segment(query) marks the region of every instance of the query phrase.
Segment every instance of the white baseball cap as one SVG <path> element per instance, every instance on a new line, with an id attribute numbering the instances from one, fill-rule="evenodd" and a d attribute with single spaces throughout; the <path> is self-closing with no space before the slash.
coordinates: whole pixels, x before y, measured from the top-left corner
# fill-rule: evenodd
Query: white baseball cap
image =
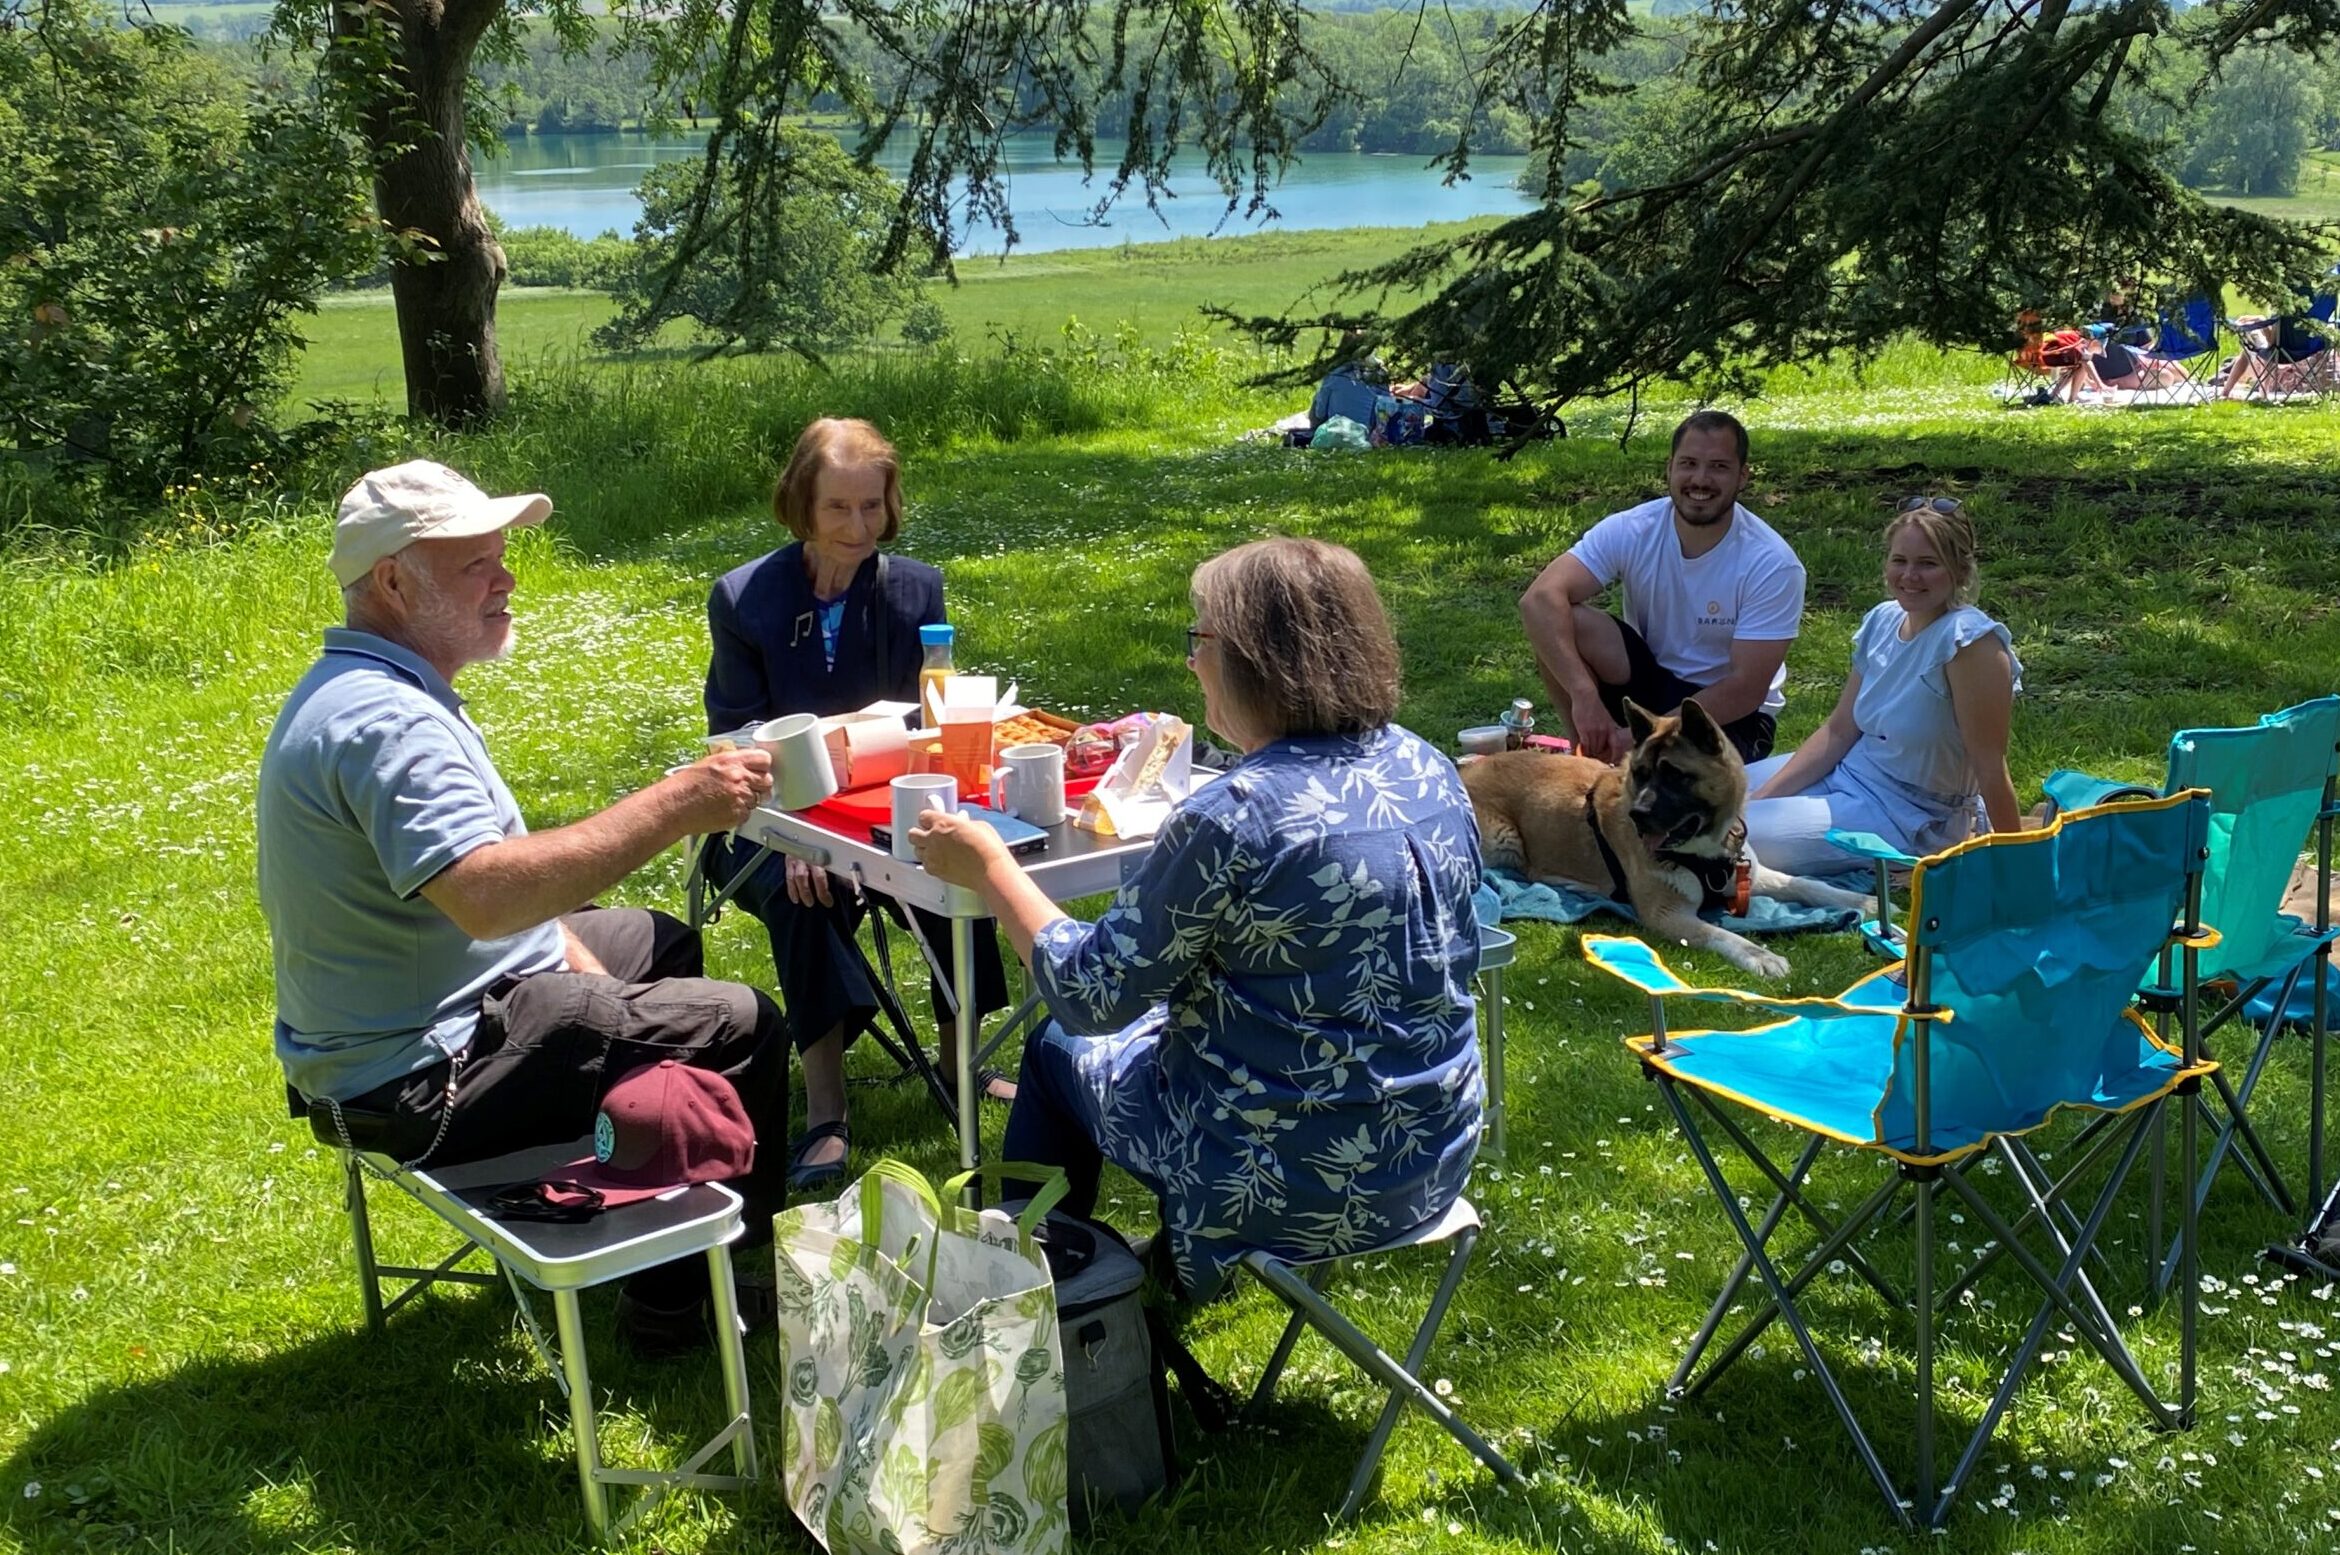
<path id="1" fill-rule="evenodd" d="M 493 498 L 456 471 L 435 461 L 417 460 L 364 474 L 341 499 L 329 564 L 337 580 L 346 587 L 364 576 L 376 562 L 421 539 L 474 537 L 540 522 L 552 511 L 552 501 L 542 493 Z"/>

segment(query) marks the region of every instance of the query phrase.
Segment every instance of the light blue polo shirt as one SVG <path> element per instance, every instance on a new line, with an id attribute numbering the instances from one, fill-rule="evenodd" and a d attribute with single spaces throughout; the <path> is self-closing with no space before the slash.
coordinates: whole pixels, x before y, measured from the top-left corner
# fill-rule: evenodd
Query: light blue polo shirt
<path id="1" fill-rule="evenodd" d="M 517 806 L 449 682 L 412 651 L 369 633 L 335 627 L 324 632 L 324 651 L 283 705 L 263 751 L 257 794 L 258 887 L 272 939 L 277 997 L 275 1048 L 289 1083 L 306 1096 L 348 1099 L 467 1048 L 477 1025 L 479 999 L 498 978 L 563 968 L 565 946 L 556 922 L 493 941 L 474 941 L 418 892 L 438 872 L 476 848 L 527 832 Z"/>

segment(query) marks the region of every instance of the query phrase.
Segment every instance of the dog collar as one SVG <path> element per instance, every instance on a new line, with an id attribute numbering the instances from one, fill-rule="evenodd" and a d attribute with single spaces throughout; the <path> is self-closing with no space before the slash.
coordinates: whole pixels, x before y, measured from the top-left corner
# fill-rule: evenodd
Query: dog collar
<path id="1" fill-rule="evenodd" d="M 1718 855 L 1663 848 L 1653 850 L 1654 859 L 1686 869 L 1698 882 L 1701 894 L 1700 910 L 1720 909 L 1744 917 L 1751 900 L 1751 868 L 1745 857 L 1746 828 L 1743 820 L 1735 822 L 1724 836 L 1724 852 Z M 1601 837 L 1602 851 L 1614 877 L 1620 873 L 1605 838 Z"/>

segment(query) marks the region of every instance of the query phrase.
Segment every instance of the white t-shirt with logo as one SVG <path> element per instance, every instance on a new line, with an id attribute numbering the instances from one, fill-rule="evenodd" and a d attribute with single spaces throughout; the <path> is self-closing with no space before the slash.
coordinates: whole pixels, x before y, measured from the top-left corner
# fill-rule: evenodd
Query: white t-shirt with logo
<path id="1" fill-rule="evenodd" d="M 1770 526 L 1742 506 L 1735 505 L 1729 533 L 1703 557 L 1684 558 L 1674 525 L 1672 498 L 1662 497 L 1604 518 L 1587 530 L 1569 551 L 1604 588 L 1621 580 L 1625 591 L 1623 619 L 1641 635 L 1662 667 L 1696 686 L 1711 686 L 1727 674 L 1733 640 L 1791 641 L 1798 635 L 1806 582 L 1806 571 L 1787 542 Z M 1784 704 L 1785 664 L 1774 675 L 1762 709 L 1775 714 Z"/>

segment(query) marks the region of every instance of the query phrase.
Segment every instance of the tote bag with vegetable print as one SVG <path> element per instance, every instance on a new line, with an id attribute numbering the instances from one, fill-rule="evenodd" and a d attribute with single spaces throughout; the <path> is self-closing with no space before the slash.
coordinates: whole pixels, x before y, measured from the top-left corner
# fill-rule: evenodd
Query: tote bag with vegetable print
<path id="1" fill-rule="evenodd" d="M 801 1522 L 834 1555 L 1060 1555 L 1068 1543 L 1066 1402 L 1054 1291 L 1046 1263 L 1029 1231 L 1066 1187 L 1055 1169 L 994 1165 L 950 1182 L 939 1196 L 920 1173 L 882 1160 L 835 1201 L 790 1208 L 777 1217 L 778 1331 L 783 1382 L 781 1462 L 785 1495 Z M 1028 1178 L 1048 1184 L 1018 1219 L 957 1208 L 960 1189 L 974 1176 Z"/>

